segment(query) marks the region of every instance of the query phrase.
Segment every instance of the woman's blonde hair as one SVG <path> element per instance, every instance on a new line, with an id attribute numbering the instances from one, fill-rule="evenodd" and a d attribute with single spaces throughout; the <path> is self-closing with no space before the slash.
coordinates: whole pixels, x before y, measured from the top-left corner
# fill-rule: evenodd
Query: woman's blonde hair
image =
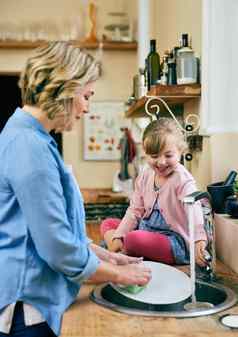
<path id="1" fill-rule="evenodd" d="M 185 141 L 184 136 L 181 130 L 175 121 L 171 118 L 166 118 L 162 117 L 157 120 L 152 122 L 146 127 L 144 131 L 142 140 L 145 153 L 151 155 L 156 155 L 163 150 L 169 137 L 173 137 L 179 150 L 182 154 L 187 148 L 187 144 Z"/>
<path id="2" fill-rule="evenodd" d="M 39 48 L 37 48 L 34 55 L 28 59 L 19 81 L 23 104 L 34 105 L 40 108 L 47 113 L 48 118 L 53 119 L 59 112 L 64 112 L 66 106 L 72 108 L 72 103 L 77 91 L 88 83 L 97 80 L 100 74 L 100 64 L 90 55 L 65 41 L 50 42 Z"/>

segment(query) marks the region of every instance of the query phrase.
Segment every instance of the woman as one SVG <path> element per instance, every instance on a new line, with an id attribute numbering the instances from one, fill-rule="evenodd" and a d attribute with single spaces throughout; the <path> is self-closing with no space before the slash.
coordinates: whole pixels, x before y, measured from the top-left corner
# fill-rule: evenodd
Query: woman
<path id="1" fill-rule="evenodd" d="M 63 313 L 74 300 L 84 280 L 89 279 L 94 282 L 110 281 L 123 284 L 146 284 L 150 278 L 150 272 L 138 259 L 109 252 L 91 243 L 86 234 L 83 201 L 75 183 L 60 156 L 55 142 L 49 133 L 52 129 L 58 132 L 71 130 L 76 120 L 88 111 L 88 102 L 93 93 L 94 82 L 99 76 L 99 64 L 90 56 L 65 42 L 51 42 L 36 51 L 35 55 L 29 58 L 20 79 L 23 108 L 18 108 L 8 121 L 0 136 L 0 250 L 1 254 L 0 269 L 4 271 L 0 279 L 0 336 L 32 336 L 43 337 L 59 335 Z"/>

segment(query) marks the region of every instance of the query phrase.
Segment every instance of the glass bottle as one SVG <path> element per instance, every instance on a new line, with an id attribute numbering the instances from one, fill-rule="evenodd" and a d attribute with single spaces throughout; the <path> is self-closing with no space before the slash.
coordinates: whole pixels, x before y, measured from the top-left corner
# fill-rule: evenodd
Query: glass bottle
<path id="1" fill-rule="evenodd" d="M 138 99 L 146 95 L 147 91 L 146 83 L 145 78 L 145 71 L 143 68 L 139 68 L 139 73 L 135 75 L 133 79 L 134 95 L 135 99 Z"/>
<path id="2" fill-rule="evenodd" d="M 165 53 L 163 57 L 163 59 L 161 65 L 161 77 L 160 84 L 163 85 L 167 85 L 168 75 L 168 55 Z"/>
<path id="3" fill-rule="evenodd" d="M 175 58 L 173 53 L 170 53 L 168 60 L 168 73 L 167 84 L 170 85 L 176 85 L 177 83 L 176 69 L 176 65 Z"/>
<path id="4" fill-rule="evenodd" d="M 156 41 L 157 40 L 154 39 L 150 40 L 150 51 L 147 57 L 147 75 L 148 83 L 147 81 L 148 90 L 150 90 L 150 87 L 153 85 L 157 84 L 159 79 L 160 79 L 160 57 L 156 50 Z"/>
<path id="5" fill-rule="evenodd" d="M 176 64 L 177 80 L 177 84 L 185 84 L 196 83 L 197 81 L 197 73 L 198 69 L 197 59 L 194 54 L 194 51 L 189 47 L 188 42 L 188 34 L 182 34 L 181 41 L 181 47 L 177 52 Z"/>

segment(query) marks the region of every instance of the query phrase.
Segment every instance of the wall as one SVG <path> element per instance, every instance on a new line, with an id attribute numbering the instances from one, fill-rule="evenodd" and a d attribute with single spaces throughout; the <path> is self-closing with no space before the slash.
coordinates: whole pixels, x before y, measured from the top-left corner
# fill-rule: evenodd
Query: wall
<path id="1" fill-rule="evenodd" d="M 211 168 L 212 166 L 211 174 L 212 174 L 211 178 L 212 182 L 221 181 L 226 177 L 230 170 L 234 169 L 234 170 L 238 171 L 237 144 L 238 146 L 238 133 L 225 133 L 223 134 L 217 134 L 210 137 L 210 142 L 212 151 L 211 152 Z"/>

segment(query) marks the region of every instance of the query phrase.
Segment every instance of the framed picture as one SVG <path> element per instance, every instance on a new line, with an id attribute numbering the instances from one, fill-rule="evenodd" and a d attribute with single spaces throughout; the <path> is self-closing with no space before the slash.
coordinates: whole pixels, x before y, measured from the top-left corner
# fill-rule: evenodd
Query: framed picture
<path id="1" fill-rule="evenodd" d="M 131 121 L 125 117 L 125 107 L 124 102 L 118 101 L 98 101 L 90 103 L 90 112 L 84 116 L 84 160 L 105 160 L 109 161 L 114 160 L 119 160 L 121 155 L 119 145 L 120 139 L 123 134 L 123 129 L 130 126 Z"/>

